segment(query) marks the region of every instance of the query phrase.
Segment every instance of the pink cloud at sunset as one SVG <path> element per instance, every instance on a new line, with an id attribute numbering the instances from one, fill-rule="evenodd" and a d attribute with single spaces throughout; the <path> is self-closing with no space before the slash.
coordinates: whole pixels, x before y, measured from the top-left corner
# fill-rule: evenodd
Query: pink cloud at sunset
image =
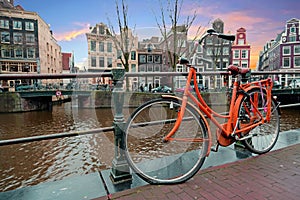
<path id="1" fill-rule="evenodd" d="M 84 25 L 80 25 L 83 26 L 78 28 L 78 29 L 70 31 L 64 32 L 62 32 L 54 33 L 54 37 L 58 40 L 56 41 L 70 41 L 77 38 L 78 37 L 87 33 L 88 31 L 89 33 L 89 29 L 90 25 L 88 24 Z"/>

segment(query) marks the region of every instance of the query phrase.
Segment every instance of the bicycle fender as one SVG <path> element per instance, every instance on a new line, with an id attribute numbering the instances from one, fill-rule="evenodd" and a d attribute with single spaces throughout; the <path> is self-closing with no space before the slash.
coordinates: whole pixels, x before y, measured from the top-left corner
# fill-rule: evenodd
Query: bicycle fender
<path id="1" fill-rule="evenodd" d="M 187 102 L 188 105 L 195 109 L 200 116 L 202 120 L 205 124 L 206 127 L 205 127 L 208 133 L 209 141 L 210 141 L 209 144 L 208 150 L 206 156 L 207 158 L 209 155 L 211 150 L 212 142 L 211 140 L 212 138 L 211 130 L 208 128 L 209 126 L 208 122 L 204 116 L 195 105 L 194 105 L 189 102 Z M 179 97 L 171 95 L 162 95 L 162 98 L 168 98 L 175 99 L 179 101 L 183 101 L 183 99 Z"/>

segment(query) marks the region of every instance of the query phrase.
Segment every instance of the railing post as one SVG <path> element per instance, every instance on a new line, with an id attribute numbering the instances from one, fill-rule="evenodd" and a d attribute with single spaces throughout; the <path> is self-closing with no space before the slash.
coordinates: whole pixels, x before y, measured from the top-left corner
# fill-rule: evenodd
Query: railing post
<path id="1" fill-rule="evenodd" d="M 125 122 L 123 112 L 124 97 L 123 80 L 124 82 L 125 69 L 115 68 L 117 69 L 112 69 L 113 80 L 114 88 L 112 93 L 114 112 L 114 120 L 113 124 L 114 128 L 114 134 L 115 152 L 115 156 L 112 162 L 112 170 L 110 176 L 113 183 L 117 184 L 129 181 L 131 181 L 132 177 L 129 171 L 129 167 L 124 154 L 124 130 Z"/>

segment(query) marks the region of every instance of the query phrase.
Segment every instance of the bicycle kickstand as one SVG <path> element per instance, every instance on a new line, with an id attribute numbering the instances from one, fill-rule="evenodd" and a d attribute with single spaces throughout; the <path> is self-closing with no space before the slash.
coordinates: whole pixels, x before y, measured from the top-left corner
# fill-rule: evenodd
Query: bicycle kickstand
<path id="1" fill-rule="evenodd" d="M 216 152 L 218 152 L 219 147 L 219 143 L 217 141 L 214 147 L 213 145 L 211 148 L 211 151 Z"/>

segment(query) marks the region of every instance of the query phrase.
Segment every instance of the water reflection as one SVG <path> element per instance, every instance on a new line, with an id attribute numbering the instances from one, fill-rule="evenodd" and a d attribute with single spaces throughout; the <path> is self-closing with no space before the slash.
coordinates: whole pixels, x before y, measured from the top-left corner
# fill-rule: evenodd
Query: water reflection
<path id="1" fill-rule="evenodd" d="M 43 141 L 14 145 L 0 147 L 0 191 L 6 191 L 30 185 L 35 185 L 41 182 L 59 180 L 75 174 L 86 174 L 100 170 L 110 168 L 112 159 L 114 155 L 113 133 L 100 133 L 97 134 Z M 46 111 L 30 112 L 26 113 L 0 114 L 0 139 L 5 139 L 51 134 L 55 133 L 90 129 L 95 128 L 107 127 L 112 125 L 113 115 L 111 109 L 81 109 L 71 106 L 71 102 L 58 106 L 54 106 L 52 112 Z M 300 107 L 296 108 L 288 108 L 282 109 L 281 126 L 281 131 L 296 129 L 300 127 L 300 117 L 299 113 Z"/>

